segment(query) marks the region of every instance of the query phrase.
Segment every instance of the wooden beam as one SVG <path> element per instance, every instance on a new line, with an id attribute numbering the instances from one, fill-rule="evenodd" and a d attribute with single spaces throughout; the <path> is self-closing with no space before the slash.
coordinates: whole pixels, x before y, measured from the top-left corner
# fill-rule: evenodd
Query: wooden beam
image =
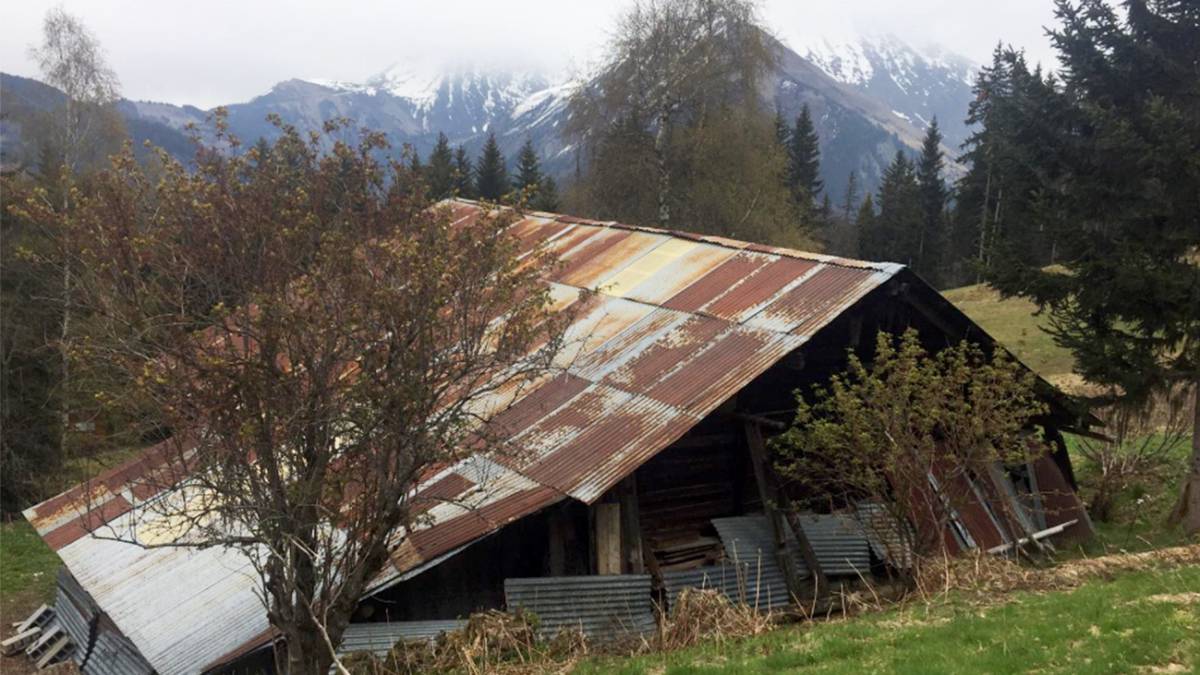
<path id="1" fill-rule="evenodd" d="M 617 575 L 622 573 L 621 538 L 621 508 L 619 503 L 599 503 L 594 506 L 595 512 L 596 570 L 598 575 Z"/>
<path id="2" fill-rule="evenodd" d="M 783 497 L 775 484 L 774 473 L 767 464 L 766 450 L 760 426 L 752 421 L 746 421 L 743 426 L 751 459 L 764 508 L 774 536 L 777 556 L 790 593 L 795 600 L 803 595 L 798 573 L 787 551 L 784 520 L 776 506 Z M 823 596 L 827 589 L 826 578 L 796 515 L 791 508 L 786 508 L 788 524 L 792 527 L 802 557 L 816 581 L 816 593 L 818 597 Z"/>
<path id="3" fill-rule="evenodd" d="M 640 516 L 635 475 L 631 474 L 618 484 L 617 488 L 621 519 L 621 542 L 624 573 L 637 574 L 642 574 L 644 570 L 643 545 L 640 527 Z"/>
<path id="4" fill-rule="evenodd" d="M 563 504 L 550 511 L 548 519 L 548 571 L 550 576 L 562 576 L 566 574 L 566 531 L 568 526 L 567 515 L 563 510 Z"/>
<path id="5" fill-rule="evenodd" d="M 759 427 L 766 427 L 781 431 L 788 429 L 788 424 L 780 421 L 774 420 L 764 416 L 748 413 L 734 413 L 736 418 L 744 422 L 753 424 Z"/>

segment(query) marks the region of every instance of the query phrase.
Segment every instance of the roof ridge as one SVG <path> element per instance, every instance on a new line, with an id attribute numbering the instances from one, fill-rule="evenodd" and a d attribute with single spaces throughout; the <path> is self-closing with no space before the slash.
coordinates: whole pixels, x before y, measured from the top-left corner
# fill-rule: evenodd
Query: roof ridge
<path id="1" fill-rule="evenodd" d="M 526 215 L 544 218 L 557 222 L 666 235 L 671 237 L 690 240 L 730 249 L 777 255 L 850 269 L 865 269 L 893 274 L 906 266 L 900 263 L 869 261 L 747 241 L 719 235 L 708 235 L 686 231 L 585 218 L 561 213 L 534 210 L 522 211 Z M 495 205 L 480 200 L 456 197 L 444 201 L 478 206 Z M 500 205 L 507 210 L 516 207 Z"/>

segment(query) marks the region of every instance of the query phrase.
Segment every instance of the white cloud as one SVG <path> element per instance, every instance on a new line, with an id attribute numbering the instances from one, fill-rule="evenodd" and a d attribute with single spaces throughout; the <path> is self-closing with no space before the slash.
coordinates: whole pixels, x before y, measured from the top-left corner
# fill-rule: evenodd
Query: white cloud
<path id="1" fill-rule="evenodd" d="M 397 0 L 390 2 L 296 0 L 183 2 L 176 0 L 23 0 L 0 6 L 0 71 L 36 77 L 37 73 L 25 50 L 40 39 L 40 22 L 46 10 L 58 3 L 84 20 L 101 41 L 128 97 L 207 106 L 249 99 L 268 90 L 276 82 L 293 77 L 359 81 L 400 61 L 467 61 L 558 70 L 581 64 L 600 50 L 624 1 L 565 2 L 552 0 L 515 0 L 503 3 L 462 0 Z M 849 35 L 859 32 L 889 32 L 918 46 L 933 42 L 978 61 L 985 61 L 998 39 L 1028 48 L 1033 59 L 1047 61 L 1051 55 L 1041 27 L 1052 22 L 1052 0 L 910 0 L 901 4 L 879 0 L 769 0 L 761 5 L 763 18 L 773 32 L 795 46 L 814 36 Z"/>

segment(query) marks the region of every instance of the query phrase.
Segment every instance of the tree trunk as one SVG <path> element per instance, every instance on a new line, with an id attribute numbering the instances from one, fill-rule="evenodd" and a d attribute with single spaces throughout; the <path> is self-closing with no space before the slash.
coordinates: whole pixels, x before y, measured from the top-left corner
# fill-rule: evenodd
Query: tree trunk
<path id="1" fill-rule="evenodd" d="M 1195 534 L 1200 531 L 1200 378 L 1195 383 L 1193 394 L 1193 416 L 1192 449 L 1187 472 L 1184 479 L 1180 499 L 1172 515 L 1171 521 L 1181 525 L 1186 533 Z"/>
<path id="2" fill-rule="evenodd" d="M 293 628 L 286 631 L 285 652 L 282 660 L 287 675 L 328 675 L 333 660 L 322 634 L 310 625 L 303 628 Z"/>
<path id="3" fill-rule="evenodd" d="M 659 114 L 654 146 L 658 172 L 657 204 L 658 208 L 658 227 L 669 228 L 670 218 L 670 206 L 669 202 L 670 190 L 670 180 L 666 146 L 669 141 L 668 134 L 669 113 L 667 103 L 663 107 Z"/>

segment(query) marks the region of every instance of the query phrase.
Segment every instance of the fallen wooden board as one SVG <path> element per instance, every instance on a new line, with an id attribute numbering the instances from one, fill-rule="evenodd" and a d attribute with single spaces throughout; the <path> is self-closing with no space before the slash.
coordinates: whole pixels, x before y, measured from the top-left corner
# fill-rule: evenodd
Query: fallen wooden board
<path id="1" fill-rule="evenodd" d="M 5 656 L 10 656 L 20 651 L 36 639 L 41 632 L 41 627 L 35 626 L 22 632 L 16 634 L 0 643 L 0 652 Z"/>

